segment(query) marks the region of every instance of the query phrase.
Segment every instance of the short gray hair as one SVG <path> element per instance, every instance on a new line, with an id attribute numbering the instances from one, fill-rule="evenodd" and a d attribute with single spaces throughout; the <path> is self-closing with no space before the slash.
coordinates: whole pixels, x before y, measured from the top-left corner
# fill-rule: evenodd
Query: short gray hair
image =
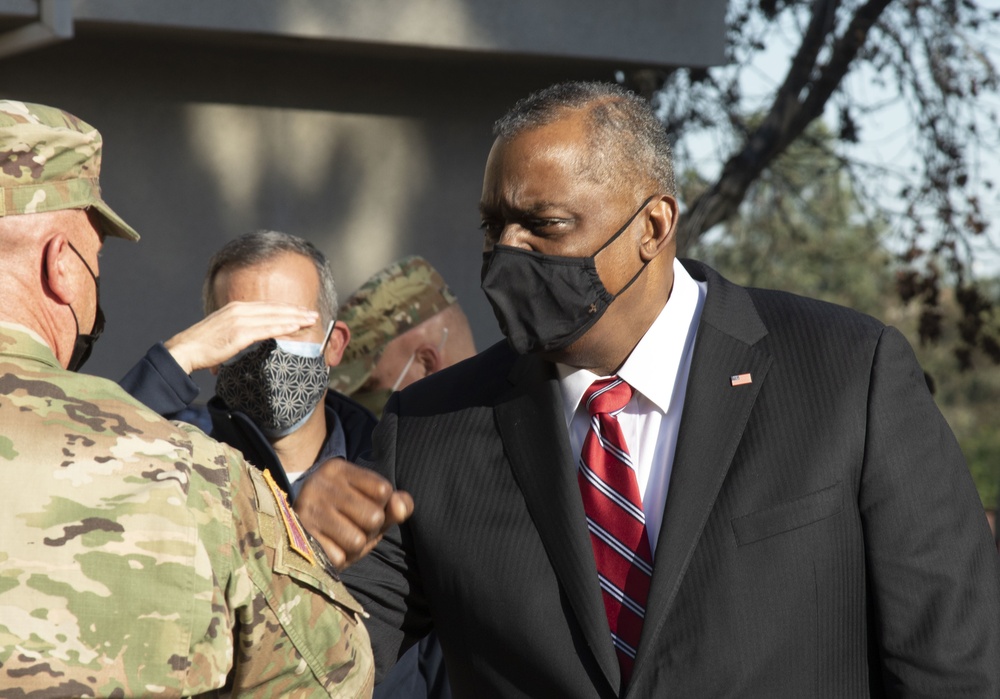
<path id="1" fill-rule="evenodd" d="M 267 262 L 284 253 L 297 253 L 312 260 L 316 268 L 320 283 L 317 304 L 323 326 L 336 319 L 338 311 L 338 302 L 332 270 L 325 255 L 307 240 L 290 234 L 267 230 L 259 230 L 239 237 L 227 243 L 211 258 L 202 289 L 203 306 L 206 316 L 221 307 L 215 296 L 214 281 L 223 269 L 244 268 Z"/>
<path id="2" fill-rule="evenodd" d="M 555 122 L 571 111 L 586 110 L 589 136 L 591 176 L 603 181 L 611 181 L 618 189 L 635 182 L 635 176 L 644 174 L 664 193 L 677 196 L 671 148 L 664 126 L 657 118 L 649 102 L 619 84 L 600 82 L 564 82 L 542 89 L 522 99 L 494 124 L 494 137 L 508 141 L 525 131 Z"/>

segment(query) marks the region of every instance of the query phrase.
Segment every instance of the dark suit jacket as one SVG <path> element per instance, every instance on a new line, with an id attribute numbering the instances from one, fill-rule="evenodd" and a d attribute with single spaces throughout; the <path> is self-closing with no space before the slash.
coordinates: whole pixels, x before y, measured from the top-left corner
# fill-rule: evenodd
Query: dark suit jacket
<path id="1" fill-rule="evenodd" d="M 692 275 L 710 284 L 698 334 L 640 645 L 631 684 L 623 694 L 632 697 L 1000 697 L 1000 565 L 978 497 L 956 441 L 934 404 L 912 351 L 900 333 L 854 311 L 784 293 L 738 288 L 697 263 L 685 263 Z M 533 356 L 516 356 L 502 343 L 393 397 L 374 436 L 378 470 L 416 499 L 414 516 L 343 577 L 372 615 L 368 623 L 381 673 L 406 644 L 432 626 L 438 629 L 455 697 L 615 697 L 623 693 L 602 603 L 553 366 Z M 730 376 L 750 372 L 752 383 L 732 387 Z"/>

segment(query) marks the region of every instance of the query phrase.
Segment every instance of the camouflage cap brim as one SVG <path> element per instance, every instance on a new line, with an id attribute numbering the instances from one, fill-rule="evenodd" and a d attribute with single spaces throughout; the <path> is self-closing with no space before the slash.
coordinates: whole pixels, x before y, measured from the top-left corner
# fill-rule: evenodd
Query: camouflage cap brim
<path id="1" fill-rule="evenodd" d="M 130 226 L 102 200 L 92 203 L 92 208 L 98 213 L 102 223 L 102 231 L 105 236 L 112 236 L 134 241 L 138 241 L 140 238 L 139 234 Z"/>
<path id="2" fill-rule="evenodd" d="M 0 100 L 0 216 L 33 214 L 72 209 L 94 210 L 103 235 L 133 240 L 139 240 L 139 234 L 110 208 L 102 198 L 99 182 L 103 142 L 101 135 L 95 128 L 66 111 L 42 105 L 12 100 Z"/>

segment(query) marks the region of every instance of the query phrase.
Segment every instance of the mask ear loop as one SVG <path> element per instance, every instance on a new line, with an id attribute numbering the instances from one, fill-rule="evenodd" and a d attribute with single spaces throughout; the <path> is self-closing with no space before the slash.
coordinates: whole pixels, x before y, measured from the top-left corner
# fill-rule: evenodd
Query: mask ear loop
<path id="1" fill-rule="evenodd" d="M 335 320 L 331 320 L 329 324 L 318 356 L 323 359 L 325 364 L 325 351 L 332 334 L 335 324 Z M 333 369 L 333 366 L 327 366 L 327 380 L 328 382 Z"/>
<path id="2" fill-rule="evenodd" d="M 407 362 L 392 387 L 390 392 L 395 392 L 398 388 L 408 371 L 415 359 L 415 350 L 411 354 Z"/>
<path id="3" fill-rule="evenodd" d="M 328 326 L 320 351 L 320 357 L 324 354 L 328 343 L 332 335 L 333 330 L 335 325 L 335 321 L 331 320 Z"/>
<path id="4" fill-rule="evenodd" d="M 654 194 L 649 197 L 641 204 L 639 208 L 619 230 L 593 255 L 596 265 L 596 256 L 623 234 L 642 211 L 657 195 Z M 641 265 L 640 269 L 636 273 L 614 296 L 612 300 L 620 296 L 638 279 L 648 264 L 648 261 Z"/>
<path id="5" fill-rule="evenodd" d="M 636 218 L 643 210 L 657 195 L 654 194 L 649 196 L 629 218 L 621 228 L 617 231 L 591 256 L 596 258 L 596 256 L 616 240 L 626 231 Z"/>
<path id="6" fill-rule="evenodd" d="M 390 390 L 394 392 L 398 390 L 400 384 L 415 360 L 416 350 L 414 350 L 411 354 L 407 362 Z M 442 338 L 436 349 L 439 354 L 441 353 L 448 337 L 448 328 L 444 327 L 442 333 Z"/>

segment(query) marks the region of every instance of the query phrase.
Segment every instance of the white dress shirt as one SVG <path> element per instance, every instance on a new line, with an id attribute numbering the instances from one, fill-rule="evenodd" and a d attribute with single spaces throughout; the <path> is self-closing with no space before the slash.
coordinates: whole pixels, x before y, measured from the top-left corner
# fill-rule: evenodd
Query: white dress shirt
<path id="1" fill-rule="evenodd" d="M 641 339 L 616 375 L 636 389 L 633 397 L 618 417 L 633 463 L 642 500 L 651 549 L 655 552 L 673 464 L 697 328 L 707 291 L 707 283 L 695 281 L 675 258 L 673 265 L 674 281 L 670 297 L 649 329 Z M 588 387 L 600 377 L 589 371 L 557 363 L 566 422 L 569 429 L 571 447 L 578 458 L 590 423 L 589 415 L 581 400 Z"/>

